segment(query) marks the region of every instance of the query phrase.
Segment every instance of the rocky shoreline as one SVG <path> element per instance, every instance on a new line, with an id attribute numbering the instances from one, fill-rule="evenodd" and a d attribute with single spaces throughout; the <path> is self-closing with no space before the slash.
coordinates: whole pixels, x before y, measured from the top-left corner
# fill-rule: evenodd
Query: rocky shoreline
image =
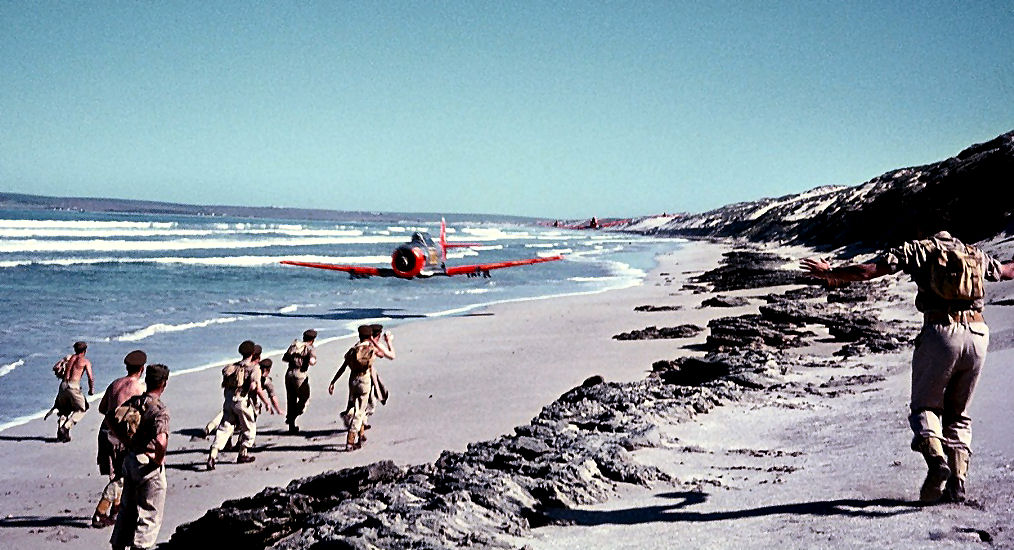
<path id="1" fill-rule="evenodd" d="M 818 287 L 788 288 L 759 297 L 766 302 L 757 313 L 713 320 L 703 356 L 656 362 L 649 377 L 633 383 L 615 383 L 593 376 L 546 407 L 530 424 L 516 427 L 513 434 L 470 445 L 465 452 L 445 452 L 434 463 L 402 468 L 388 461 L 321 474 L 262 491 L 255 496 L 227 501 L 195 521 L 178 527 L 165 548 L 183 548 L 223 535 L 244 547 L 285 549 L 397 547 L 426 548 L 486 547 L 516 548 L 514 537 L 524 536 L 533 528 L 562 521 L 555 511 L 607 500 L 621 484 L 651 485 L 659 483 L 694 490 L 657 468 L 639 463 L 632 452 L 644 448 L 679 448 L 658 427 L 687 421 L 725 402 L 739 400 L 756 392 L 802 394 L 828 398 L 884 378 L 873 372 L 839 374 L 819 383 L 795 381 L 789 374 L 815 366 L 828 366 L 829 360 L 792 351 L 825 337 L 841 345 L 842 356 L 897 350 L 907 345 L 916 328 L 910 323 L 878 320 L 859 297 L 870 295 L 869 289 L 828 292 Z M 787 260 L 759 251 L 742 250 L 726 255 L 723 266 L 695 281 L 723 291 L 797 284 L 802 282 Z"/>

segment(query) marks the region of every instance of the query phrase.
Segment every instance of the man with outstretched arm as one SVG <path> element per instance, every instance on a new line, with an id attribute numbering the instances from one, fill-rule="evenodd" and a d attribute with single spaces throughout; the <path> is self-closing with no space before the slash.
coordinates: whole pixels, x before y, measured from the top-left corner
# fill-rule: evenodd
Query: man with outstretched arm
<path id="1" fill-rule="evenodd" d="M 928 472 L 920 491 L 920 500 L 926 504 L 942 500 L 957 502 L 965 500 L 965 484 L 971 450 L 971 420 L 968 409 L 989 343 L 989 331 L 982 314 L 984 306 L 984 281 L 1014 280 L 1014 261 L 1002 264 L 974 246 L 964 244 L 944 230 L 929 238 L 910 241 L 888 250 L 870 262 L 832 268 L 826 260 L 805 258 L 801 263 L 805 270 L 834 287 L 854 281 L 863 281 L 902 271 L 911 276 L 919 289 L 914 303 L 923 316 L 923 327 L 915 342 L 912 364 L 911 414 L 908 420 L 914 433 L 912 449 L 922 454 L 927 464 Z"/>

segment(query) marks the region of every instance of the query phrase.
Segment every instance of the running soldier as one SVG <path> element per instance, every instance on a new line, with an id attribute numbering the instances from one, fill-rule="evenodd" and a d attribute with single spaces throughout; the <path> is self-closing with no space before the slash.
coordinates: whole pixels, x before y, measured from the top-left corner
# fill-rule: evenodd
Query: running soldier
<path id="1" fill-rule="evenodd" d="M 341 416 L 348 430 L 346 445 L 346 451 L 358 450 L 366 440 L 365 429 L 366 421 L 370 413 L 369 402 L 373 386 L 372 379 L 372 367 L 375 357 L 386 357 L 384 350 L 379 347 L 372 335 L 372 327 L 362 324 L 358 329 L 359 341 L 346 352 L 343 362 L 330 383 L 328 391 L 333 396 L 335 384 L 347 368 L 350 370 L 349 389 L 347 405 Z"/>
<path id="2" fill-rule="evenodd" d="M 944 230 L 927 239 L 910 241 L 886 251 L 873 261 L 834 268 L 825 260 L 804 259 L 801 266 L 811 274 L 826 281 L 832 287 L 851 281 L 862 281 L 902 271 L 911 276 L 918 289 L 914 304 L 923 315 L 923 327 L 916 340 L 912 363 L 912 386 L 909 422 L 914 434 L 911 448 L 923 455 L 929 469 L 920 491 L 920 501 L 931 504 L 942 499 L 958 503 L 965 499 L 965 484 L 971 450 L 971 420 L 968 409 L 980 371 L 985 361 L 989 340 L 989 330 L 982 315 L 985 294 L 984 282 L 1014 279 L 1014 261 L 1002 264 L 974 246 L 964 244 Z"/>
<path id="3" fill-rule="evenodd" d="M 207 462 L 207 470 L 214 470 L 219 452 L 226 446 L 235 430 L 239 431 L 237 464 L 253 462 L 256 458 L 248 453 L 256 438 L 256 415 L 254 409 L 254 399 L 259 394 L 265 399 L 259 381 L 260 377 L 259 366 L 252 359 L 257 346 L 250 340 L 241 343 L 238 350 L 242 358 L 239 362 L 228 365 L 223 368 L 223 418 L 216 431 Z"/>
<path id="4" fill-rule="evenodd" d="M 296 433 L 300 430 L 296 424 L 297 418 L 303 413 L 310 396 L 310 386 L 307 371 L 310 367 L 316 364 L 316 356 L 314 344 L 317 333 L 314 329 L 307 329 L 302 336 L 302 341 L 293 341 L 281 359 L 289 365 L 285 375 L 285 382 L 287 405 L 287 416 L 286 420 L 289 433 Z"/>
<path id="5" fill-rule="evenodd" d="M 86 373 L 89 386 L 88 395 L 94 395 L 94 380 L 91 363 L 85 356 L 87 349 L 87 343 L 80 341 L 73 344 L 74 353 L 66 363 L 64 372 L 55 404 L 58 414 L 57 442 L 69 442 L 71 438 L 70 431 L 73 426 L 82 419 L 89 406 L 87 400 L 81 391 L 81 376 Z"/>
<path id="6" fill-rule="evenodd" d="M 166 387 L 169 375 L 169 368 L 163 364 L 149 365 L 145 376 L 146 392 L 131 398 L 107 416 L 112 432 L 126 447 L 123 463 L 124 483 L 120 509 L 110 540 L 113 550 L 152 548 L 156 542 L 163 518 L 167 484 L 164 462 L 167 449 L 170 418 L 169 411 L 161 399 Z"/>
<path id="7" fill-rule="evenodd" d="M 98 432 L 98 448 L 97 461 L 100 473 L 109 477 L 109 481 L 103 491 L 92 518 L 92 526 L 98 528 L 105 527 L 113 524 L 119 508 L 123 486 L 123 475 L 122 465 L 126 448 L 120 440 L 112 433 L 108 416 L 130 398 L 144 393 L 145 387 L 142 377 L 147 357 L 142 350 L 134 350 L 124 357 L 127 375 L 115 380 L 108 386 L 98 407 L 99 412 L 104 416 Z"/>

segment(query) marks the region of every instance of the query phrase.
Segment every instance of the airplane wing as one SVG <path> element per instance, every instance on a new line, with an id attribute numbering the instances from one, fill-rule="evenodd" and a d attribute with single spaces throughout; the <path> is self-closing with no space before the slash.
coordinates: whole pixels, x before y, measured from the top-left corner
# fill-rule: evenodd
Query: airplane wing
<path id="1" fill-rule="evenodd" d="M 331 264 L 290 261 L 281 261 L 282 264 L 331 270 L 349 273 L 352 277 L 367 277 L 371 276 L 384 277 L 395 277 L 396 275 L 393 269 L 389 268 L 380 268 L 365 266 L 339 265 Z"/>
<path id="2" fill-rule="evenodd" d="M 491 270 L 554 261 L 563 259 L 563 255 L 551 256 L 553 257 L 522 259 L 484 264 L 480 264 L 446 267 L 446 275 L 450 276 L 464 274 L 480 274 Z"/>

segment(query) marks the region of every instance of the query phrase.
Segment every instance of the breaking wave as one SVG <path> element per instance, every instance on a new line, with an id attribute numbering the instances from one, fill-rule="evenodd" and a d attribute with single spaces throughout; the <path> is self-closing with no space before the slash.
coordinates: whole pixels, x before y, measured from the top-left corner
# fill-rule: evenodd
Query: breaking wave
<path id="1" fill-rule="evenodd" d="M 136 264 L 143 263 L 195 265 L 229 267 L 256 267 L 277 264 L 284 260 L 317 263 L 370 264 L 385 264 L 391 261 L 390 256 L 363 256 L 341 257 L 306 255 L 295 255 L 291 256 L 238 256 L 216 257 L 160 257 L 138 258 L 65 258 L 38 260 L 0 260 L 0 268 L 11 268 L 25 266 L 66 266 L 125 263 Z"/>
<path id="2" fill-rule="evenodd" d="M 0 366 L 0 377 L 5 376 L 19 367 L 24 365 L 25 363 L 24 359 L 20 359 L 12 363 Z"/>
<path id="3" fill-rule="evenodd" d="M 231 323 L 239 320 L 239 317 L 225 317 L 196 322 L 173 325 L 160 323 L 154 324 L 139 330 L 128 333 L 112 338 L 113 341 L 126 342 L 133 342 L 140 341 L 160 333 L 178 332 L 210 326 L 210 325 Z"/>

